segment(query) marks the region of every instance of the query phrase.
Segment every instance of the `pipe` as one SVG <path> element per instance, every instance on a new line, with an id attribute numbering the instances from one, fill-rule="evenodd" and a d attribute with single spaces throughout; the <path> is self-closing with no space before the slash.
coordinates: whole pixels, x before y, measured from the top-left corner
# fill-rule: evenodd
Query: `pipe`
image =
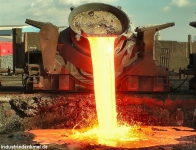
<path id="1" fill-rule="evenodd" d="M 194 53 L 192 51 L 192 42 L 191 35 L 188 35 L 188 53 L 190 54 Z"/>

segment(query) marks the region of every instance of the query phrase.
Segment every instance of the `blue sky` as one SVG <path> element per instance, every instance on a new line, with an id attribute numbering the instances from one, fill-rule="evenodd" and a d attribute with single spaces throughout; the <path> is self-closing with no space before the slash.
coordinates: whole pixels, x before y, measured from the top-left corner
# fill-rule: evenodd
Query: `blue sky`
<path id="1" fill-rule="evenodd" d="M 196 1 L 194 0 L 142 0 L 122 0 L 122 4 L 121 5 L 123 10 L 128 13 L 130 17 L 130 21 L 132 21 L 133 22 L 135 27 L 140 26 L 147 24 L 161 24 L 163 23 L 174 22 L 176 26 L 168 28 L 161 31 L 161 39 L 164 40 L 183 41 L 187 41 L 188 37 L 188 33 L 192 35 L 196 34 L 196 28 L 189 26 L 189 22 L 196 21 Z M 117 4 L 120 1 L 116 1 Z"/>
<path id="2" fill-rule="evenodd" d="M 21 25 L 25 24 L 26 18 L 35 20 L 39 21 L 50 22 L 56 25 L 61 26 L 68 26 L 68 18 L 70 11 L 70 7 L 73 6 L 77 7 L 79 5 L 91 2 L 101 2 L 109 4 L 115 6 L 121 6 L 123 11 L 125 11 L 129 17 L 135 28 L 141 26 L 152 24 L 159 24 L 171 22 L 175 22 L 175 26 L 165 29 L 161 31 L 161 40 L 185 41 L 186 42 L 189 34 L 193 35 L 196 34 L 196 28 L 189 26 L 189 22 L 196 21 L 196 0 L 101 0 L 97 1 L 93 0 L 27 0 L 20 0 L 16 2 L 16 0 L 9 0 L 9 2 L 4 0 L 0 0 L 1 5 L 0 6 L 1 11 L 0 20 L 0 25 Z"/>
<path id="3" fill-rule="evenodd" d="M 22 31 L 23 32 L 39 32 L 40 30 L 40 29 L 33 27 L 25 27 L 27 28 L 23 28 Z"/>

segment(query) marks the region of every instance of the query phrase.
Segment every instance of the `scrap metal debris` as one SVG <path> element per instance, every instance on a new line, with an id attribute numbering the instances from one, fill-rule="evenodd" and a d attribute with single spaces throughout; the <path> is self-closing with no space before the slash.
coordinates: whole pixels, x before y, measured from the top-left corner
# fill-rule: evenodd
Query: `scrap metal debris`
<path id="1" fill-rule="evenodd" d="M 73 26 L 74 31 L 79 34 L 81 34 L 81 29 L 84 33 L 89 34 L 98 34 L 102 35 L 111 34 L 121 34 L 122 32 L 122 27 L 121 23 L 117 17 L 111 13 L 110 12 L 102 11 L 85 11 L 74 16 L 72 21 L 71 23 Z"/>

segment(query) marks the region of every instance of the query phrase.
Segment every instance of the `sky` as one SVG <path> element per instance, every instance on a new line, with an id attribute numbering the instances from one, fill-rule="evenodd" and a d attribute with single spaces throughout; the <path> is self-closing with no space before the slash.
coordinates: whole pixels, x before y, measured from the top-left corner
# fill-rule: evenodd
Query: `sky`
<path id="1" fill-rule="evenodd" d="M 121 6 L 121 8 L 128 16 L 130 20 L 133 24 L 135 28 L 139 26 L 142 26 L 154 24 L 162 24 L 171 22 L 175 22 L 175 26 L 161 30 L 161 40 L 170 40 L 175 41 L 184 42 L 188 41 L 188 34 L 196 35 L 196 28 L 189 26 L 190 22 L 196 21 L 196 0 L 97 0 L 99 1 L 93 0 L 0 0 L 0 11 L 1 9 L 0 18 L 0 25 L 24 25 L 27 18 L 33 20 L 53 23 L 54 25 L 61 26 L 69 26 L 68 19 L 70 12 L 70 7 L 76 7 L 83 4 L 88 3 L 96 2 L 109 4 L 115 6 Z"/>

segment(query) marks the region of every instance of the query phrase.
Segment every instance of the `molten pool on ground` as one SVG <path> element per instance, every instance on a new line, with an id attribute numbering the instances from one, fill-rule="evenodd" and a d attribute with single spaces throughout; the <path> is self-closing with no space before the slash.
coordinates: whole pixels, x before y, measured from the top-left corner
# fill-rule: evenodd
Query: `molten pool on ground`
<path id="1" fill-rule="evenodd" d="M 89 149 L 96 150 L 94 149 L 106 150 L 110 150 L 135 149 L 144 149 L 148 150 L 157 149 L 184 149 L 196 149 L 195 138 L 196 134 L 192 128 L 184 127 L 176 127 L 172 126 L 168 127 L 152 126 L 141 126 L 141 128 L 132 130 L 132 134 L 136 137 L 135 138 L 123 139 L 106 140 L 101 145 L 99 140 L 96 136 L 93 132 L 87 132 L 83 135 L 78 129 L 79 134 L 72 130 L 64 129 L 58 129 L 32 130 L 28 132 L 35 134 L 34 142 L 35 141 L 42 145 L 49 145 L 53 144 L 62 145 L 61 148 L 73 149 L 84 150 Z"/>

